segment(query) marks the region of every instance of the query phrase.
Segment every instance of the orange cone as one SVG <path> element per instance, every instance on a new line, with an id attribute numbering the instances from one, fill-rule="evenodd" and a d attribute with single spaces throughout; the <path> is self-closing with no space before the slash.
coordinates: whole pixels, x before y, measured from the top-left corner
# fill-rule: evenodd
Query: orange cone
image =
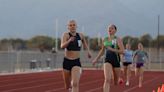
<path id="1" fill-rule="evenodd" d="M 164 92 L 164 85 L 163 83 L 161 90 L 161 92 Z"/>
<path id="2" fill-rule="evenodd" d="M 161 92 L 160 87 L 158 87 L 157 92 Z"/>

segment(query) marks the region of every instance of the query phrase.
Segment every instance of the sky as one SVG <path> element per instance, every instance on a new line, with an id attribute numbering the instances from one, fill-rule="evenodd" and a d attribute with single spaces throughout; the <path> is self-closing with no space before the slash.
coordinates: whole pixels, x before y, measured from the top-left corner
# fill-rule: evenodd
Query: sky
<path id="1" fill-rule="evenodd" d="M 106 31 L 109 24 L 114 24 L 117 26 L 118 30 L 116 35 L 123 37 L 129 35 L 133 37 L 139 37 L 145 34 L 150 34 L 154 39 L 157 35 L 158 23 L 158 15 L 160 15 L 160 34 L 164 36 L 164 11 L 163 13 L 164 5 L 164 0 L 0 0 L 0 39 L 7 38 L 16 38 L 29 39 L 35 36 L 40 35 L 54 37 L 56 37 L 56 31 L 58 31 L 58 37 L 61 37 L 62 33 L 67 31 L 67 23 L 71 18 L 77 21 L 78 28 L 77 31 L 82 32 L 86 35 L 90 37 L 97 37 L 98 35 L 102 37 L 107 36 L 107 32 Z"/>

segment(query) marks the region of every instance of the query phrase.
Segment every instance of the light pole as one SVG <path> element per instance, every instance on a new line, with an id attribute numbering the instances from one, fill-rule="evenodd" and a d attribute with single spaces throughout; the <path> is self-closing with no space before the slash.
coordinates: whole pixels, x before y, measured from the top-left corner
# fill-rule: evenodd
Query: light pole
<path id="1" fill-rule="evenodd" d="M 160 59 L 160 48 L 159 37 L 160 31 L 159 33 L 160 29 L 160 15 L 158 15 L 158 27 L 157 34 L 158 32 L 157 37 L 157 53 L 158 61 L 160 64 L 160 69 L 162 69 L 162 63 Z"/>
<path id="2" fill-rule="evenodd" d="M 158 15 L 158 24 L 157 37 L 157 44 L 158 54 L 159 52 L 159 47 L 160 49 L 159 42 L 159 36 L 160 24 L 160 15 Z"/>
<path id="3" fill-rule="evenodd" d="M 58 19 L 56 19 L 55 22 L 55 37 L 56 35 L 55 40 L 55 49 L 57 53 L 58 51 Z"/>

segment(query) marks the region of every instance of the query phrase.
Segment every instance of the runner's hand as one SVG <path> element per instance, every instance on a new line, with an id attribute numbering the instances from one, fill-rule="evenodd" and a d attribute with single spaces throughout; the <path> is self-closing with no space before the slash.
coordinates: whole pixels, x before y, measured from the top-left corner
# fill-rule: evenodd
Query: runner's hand
<path id="1" fill-rule="evenodd" d="M 92 62 L 93 65 L 95 65 L 97 61 L 97 59 L 94 59 Z"/>
<path id="2" fill-rule="evenodd" d="M 71 42 L 75 40 L 75 37 L 70 37 L 68 41 Z"/>
<path id="3" fill-rule="evenodd" d="M 88 52 L 88 58 L 91 58 L 92 56 L 90 52 Z"/>

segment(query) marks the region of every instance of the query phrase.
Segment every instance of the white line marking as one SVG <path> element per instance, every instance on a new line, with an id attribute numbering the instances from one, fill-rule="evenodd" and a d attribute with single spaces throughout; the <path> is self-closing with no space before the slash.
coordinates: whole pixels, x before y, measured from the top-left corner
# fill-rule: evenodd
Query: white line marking
<path id="1" fill-rule="evenodd" d="M 55 78 L 50 78 L 48 79 L 44 79 L 35 81 L 33 80 L 27 82 L 19 83 L 8 84 L 6 85 L 0 86 L 0 88 L 10 86 L 20 85 L 24 84 L 28 84 L 37 82 L 46 81 L 54 79 L 57 79 Z"/>
<path id="2" fill-rule="evenodd" d="M 96 90 L 101 89 L 103 87 L 97 87 L 99 88 L 95 88 L 84 92 L 92 92 Z"/>
<path id="3" fill-rule="evenodd" d="M 122 92 L 129 92 L 139 87 L 137 86 L 139 85 L 135 85 L 135 86 L 128 89 Z M 155 80 L 159 78 L 157 77 L 153 78 L 153 79 L 143 82 L 143 84 L 146 84 Z"/>
<path id="4" fill-rule="evenodd" d="M 104 80 L 102 78 L 101 80 L 97 80 L 91 81 L 85 83 L 81 83 L 80 86 L 81 86 L 93 83 Z M 58 91 L 59 92 L 59 90 L 63 90 L 65 88 L 57 88 L 59 89 L 55 89 L 46 91 L 47 92 L 53 92 Z"/>
<path id="5" fill-rule="evenodd" d="M 64 83 L 62 82 L 58 82 L 54 83 L 46 84 L 35 86 L 27 87 L 21 88 L 17 88 L 5 91 L 2 92 L 11 92 L 16 90 L 20 90 L 33 88 L 39 87 L 52 85 Z"/>

